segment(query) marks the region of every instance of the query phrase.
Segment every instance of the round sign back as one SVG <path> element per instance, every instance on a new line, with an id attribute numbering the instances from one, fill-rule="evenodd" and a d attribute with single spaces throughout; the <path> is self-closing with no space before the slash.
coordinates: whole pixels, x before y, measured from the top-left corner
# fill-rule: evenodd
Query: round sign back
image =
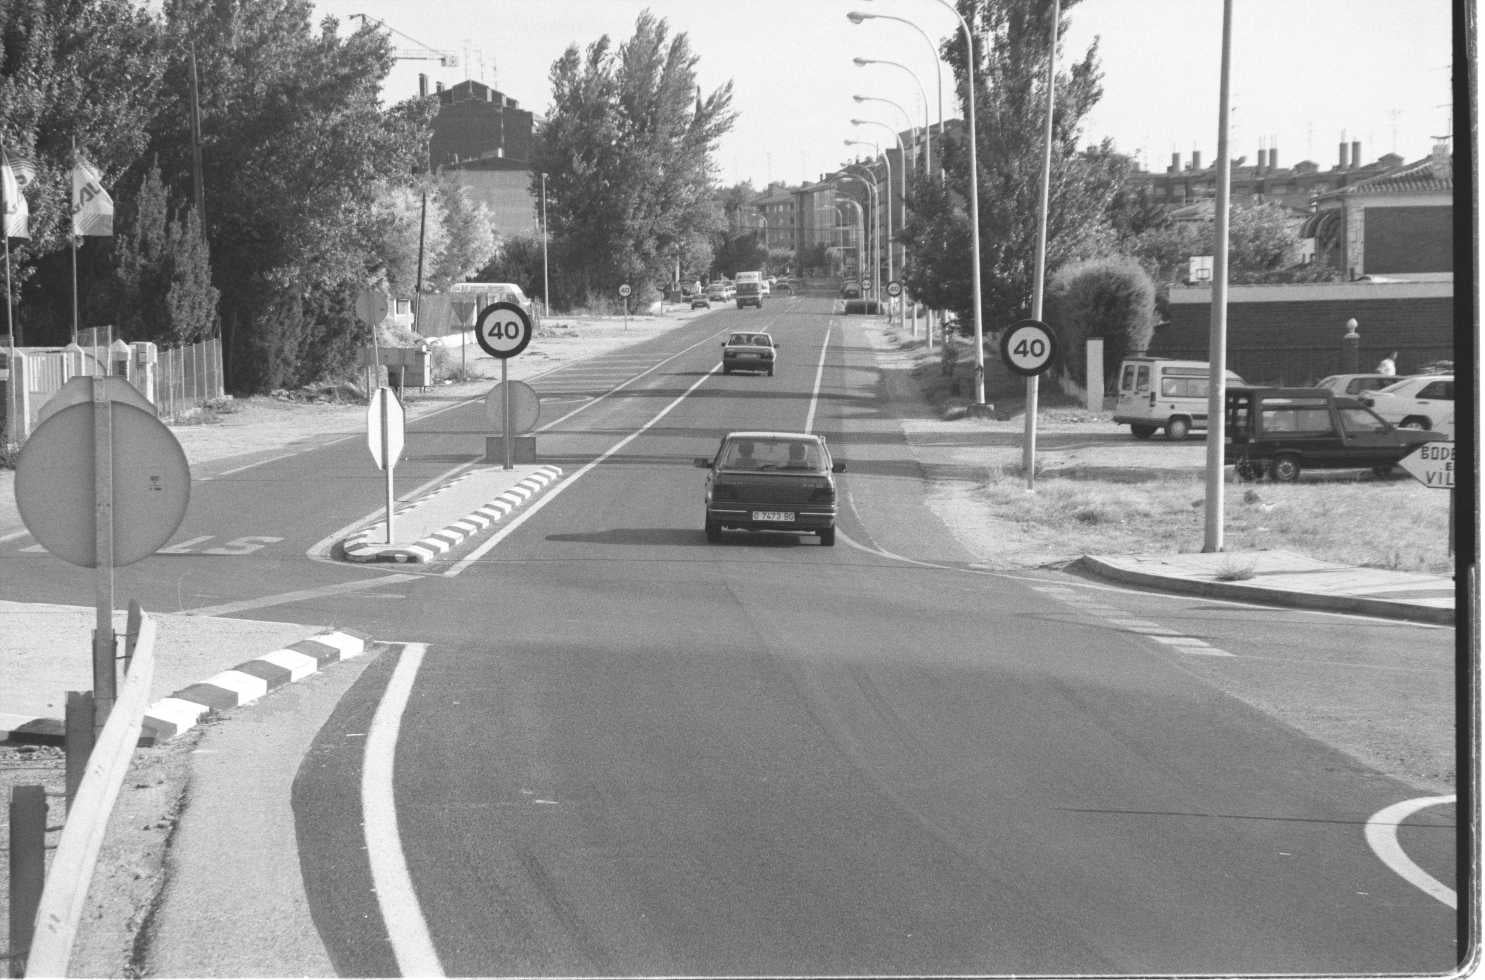
<path id="1" fill-rule="evenodd" d="M 90 403 L 67 406 L 42 422 L 24 445 L 17 463 L 13 490 L 25 526 L 43 547 L 60 559 L 84 567 L 97 567 L 97 508 L 94 465 L 94 405 Z M 173 433 L 152 414 L 125 403 L 111 401 L 113 567 L 126 566 L 152 554 L 172 538 L 186 512 L 191 491 L 188 461 Z"/>
<path id="2" fill-rule="evenodd" d="M 540 404 L 538 395 L 530 385 L 518 380 L 495 384 L 485 399 L 486 418 L 492 430 L 503 432 L 505 419 L 505 386 L 510 385 L 511 434 L 518 435 L 531 431 L 540 417 Z"/>
<path id="3" fill-rule="evenodd" d="M 532 324 L 526 312 L 519 305 L 506 301 L 491 304 L 481 310 L 476 326 L 476 339 L 480 346 L 492 356 L 501 359 L 518 356 L 532 340 Z"/>

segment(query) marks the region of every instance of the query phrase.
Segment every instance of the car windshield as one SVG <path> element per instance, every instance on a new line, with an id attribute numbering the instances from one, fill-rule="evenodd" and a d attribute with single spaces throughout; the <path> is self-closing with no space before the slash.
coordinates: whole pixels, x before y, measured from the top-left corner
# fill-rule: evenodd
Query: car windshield
<path id="1" fill-rule="evenodd" d="M 1385 432 L 1389 427 L 1387 423 L 1372 412 L 1364 408 L 1356 407 L 1341 407 L 1339 411 L 1343 425 L 1347 432 L 1355 434 L 1366 432 Z"/>
<path id="2" fill-rule="evenodd" d="M 795 470 L 813 472 L 825 471 L 824 457 L 818 441 L 803 439 L 769 438 L 737 438 L 728 440 L 722 451 L 720 464 L 723 469 L 746 470 Z"/>

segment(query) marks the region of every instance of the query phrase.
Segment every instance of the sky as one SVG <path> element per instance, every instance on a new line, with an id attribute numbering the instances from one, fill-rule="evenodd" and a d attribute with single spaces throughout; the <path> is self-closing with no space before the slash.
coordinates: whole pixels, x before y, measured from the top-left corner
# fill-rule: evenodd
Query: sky
<path id="1" fill-rule="evenodd" d="M 317 15 L 337 17 L 345 34 L 359 26 L 358 12 L 392 27 L 394 46 L 412 53 L 447 52 L 459 59 L 458 67 L 443 67 L 433 58 L 399 60 L 382 93 L 388 103 L 416 94 L 419 72 L 448 86 L 470 77 L 485 82 L 539 115 L 550 107 L 549 68 L 571 43 L 583 48 L 607 33 L 616 44 L 632 36 L 637 16 L 646 9 L 689 38 L 704 93 L 732 81 L 738 120 L 715 154 L 721 184 L 812 181 L 874 147 L 845 144 L 846 139 L 881 145 L 910 124 L 921 125 L 938 119 L 941 80 L 944 119 L 961 116 L 948 66 L 939 64 L 929 41 L 959 34 L 957 18 L 937 0 L 529 0 L 315 0 Z M 1230 155 L 1255 163 L 1259 149 L 1274 149 L 1280 167 L 1308 159 L 1328 170 L 1338 159 L 1338 143 L 1359 141 L 1364 164 L 1392 151 L 1411 161 L 1428 155 L 1436 138 L 1451 131 L 1451 11 L 1447 0 L 1233 0 Z M 1083 123 L 1086 145 L 1108 138 L 1151 170 L 1164 170 L 1176 152 L 1187 162 L 1196 151 L 1206 166 L 1216 159 L 1223 7 L 1221 0 L 1082 0 L 1063 12 L 1068 26 L 1058 64 L 1066 66 L 1097 40 L 1104 77 L 1104 98 Z M 885 16 L 856 25 L 845 17 L 853 9 Z M 898 63 L 856 66 L 853 57 Z"/>

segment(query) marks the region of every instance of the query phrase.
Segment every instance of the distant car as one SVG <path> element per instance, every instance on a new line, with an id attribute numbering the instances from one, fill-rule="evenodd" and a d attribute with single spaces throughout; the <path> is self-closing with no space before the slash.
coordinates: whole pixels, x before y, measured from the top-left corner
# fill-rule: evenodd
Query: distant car
<path id="1" fill-rule="evenodd" d="M 1401 428 L 1414 428 L 1438 431 L 1452 438 L 1454 429 L 1454 376 L 1438 374 L 1413 376 L 1397 379 L 1392 385 L 1362 394 L 1359 399 L 1384 419 Z"/>
<path id="2" fill-rule="evenodd" d="M 780 349 L 768 333 L 740 333 L 732 333 L 723 343 L 722 370 L 724 375 L 737 371 L 756 371 L 772 376 Z"/>
<path id="3" fill-rule="evenodd" d="M 1317 382 L 1315 386 L 1329 389 L 1338 395 L 1349 396 L 1357 396 L 1365 392 L 1388 386 L 1400 380 L 1397 376 L 1380 374 L 1364 373 L 1360 374 L 1339 374 L 1326 377 Z"/>
<path id="4" fill-rule="evenodd" d="M 861 287 L 859 281 L 855 280 L 847 280 L 842 283 L 840 290 L 840 296 L 844 299 L 855 299 L 861 297 Z"/>
<path id="5" fill-rule="evenodd" d="M 765 279 L 760 281 L 760 291 L 762 296 L 771 296 L 772 284 L 770 280 Z"/>
<path id="6" fill-rule="evenodd" d="M 709 309 L 711 304 L 706 294 L 696 294 L 690 298 L 690 308 L 694 310 L 700 308 Z"/>
<path id="7" fill-rule="evenodd" d="M 791 280 L 787 277 L 778 277 L 773 284 L 773 289 L 777 290 L 779 293 L 792 294 L 794 286 Z"/>
<path id="8" fill-rule="evenodd" d="M 1378 475 L 1387 475 L 1397 463 L 1424 443 L 1443 439 L 1436 433 L 1398 429 L 1352 398 L 1336 396 L 1329 388 L 1274 388 L 1237 386 L 1226 389 L 1226 441 L 1224 449 L 1226 464 L 1233 465 L 1239 479 L 1256 479 L 1266 474 L 1279 482 L 1293 482 L 1304 469 L 1370 468 Z"/>
<path id="9" fill-rule="evenodd" d="M 763 284 L 759 281 L 742 281 L 737 283 L 735 295 L 737 308 L 741 309 L 750 305 L 761 310 L 763 305 Z"/>
<path id="10" fill-rule="evenodd" d="M 837 491 L 834 474 L 845 471 L 845 463 L 833 461 L 824 437 L 815 434 L 771 431 L 738 431 L 724 436 L 714 457 L 696 457 L 695 466 L 709 470 L 705 488 L 704 527 L 707 541 L 718 543 L 725 528 L 817 535 L 822 546 L 834 546 L 837 509 Z"/>
<path id="11" fill-rule="evenodd" d="M 530 318 L 535 316 L 535 307 L 532 301 L 517 284 L 505 282 L 464 282 L 451 285 L 447 292 L 452 295 L 474 295 L 481 306 L 492 304 L 496 302 L 510 302 L 522 308 Z"/>
<path id="12" fill-rule="evenodd" d="M 719 281 L 707 285 L 704 296 L 711 302 L 725 302 L 730 299 L 729 292 L 727 285 Z"/>

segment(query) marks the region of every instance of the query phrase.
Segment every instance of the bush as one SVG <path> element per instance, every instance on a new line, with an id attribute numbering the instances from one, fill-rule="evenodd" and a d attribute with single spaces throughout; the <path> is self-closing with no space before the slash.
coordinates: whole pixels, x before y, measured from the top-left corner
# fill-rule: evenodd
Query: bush
<path id="1" fill-rule="evenodd" d="M 1052 276 L 1047 293 L 1048 323 L 1058 338 L 1060 350 L 1055 369 L 1076 383 L 1104 390 L 1126 353 L 1147 349 L 1155 329 L 1155 288 L 1152 279 L 1136 259 L 1125 255 L 1069 263 Z M 1090 338 L 1102 338 L 1105 343 L 1105 378 L 1091 379 L 1087 377 L 1085 341 Z"/>

